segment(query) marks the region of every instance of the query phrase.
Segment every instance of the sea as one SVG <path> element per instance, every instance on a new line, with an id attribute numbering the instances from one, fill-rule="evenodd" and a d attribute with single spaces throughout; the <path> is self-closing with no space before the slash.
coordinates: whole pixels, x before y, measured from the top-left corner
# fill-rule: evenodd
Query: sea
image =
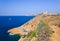
<path id="1" fill-rule="evenodd" d="M 7 32 L 9 29 L 16 28 L 22 25 L 28 21 L 35 17 L 36 16 L 0 16 L 0 41 L 18 41 L 18 40 L 20 37 L 20 35 L 9 35 L 9 33 Z"/>

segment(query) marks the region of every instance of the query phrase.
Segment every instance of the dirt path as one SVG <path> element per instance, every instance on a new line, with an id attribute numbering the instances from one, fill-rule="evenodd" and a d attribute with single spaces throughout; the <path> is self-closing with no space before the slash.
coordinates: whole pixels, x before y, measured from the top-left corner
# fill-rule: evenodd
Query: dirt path
<path id="1" fill-rule="evenodd" d="M 57 26 L 51 26 L 55 33 L 54 32 L 51 38 L 51 41 L 60 41 L 60 28 Z"/>

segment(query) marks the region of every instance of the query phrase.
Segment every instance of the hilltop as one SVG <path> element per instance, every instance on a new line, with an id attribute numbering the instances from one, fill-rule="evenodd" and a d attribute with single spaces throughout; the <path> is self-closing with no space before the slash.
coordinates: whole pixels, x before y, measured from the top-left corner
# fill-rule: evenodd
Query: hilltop
<path id="1" fill-rule="evenodd" d="M 56 14 L 39 14 L 34 17 L 34 18 L 27 22 L 23 25 L 19 27 L 8 30 L 8 32 L 13 34 L 17 34 L 21 35 L 21 38 L 17 41 L 60 41 L 60 15 Z"/>

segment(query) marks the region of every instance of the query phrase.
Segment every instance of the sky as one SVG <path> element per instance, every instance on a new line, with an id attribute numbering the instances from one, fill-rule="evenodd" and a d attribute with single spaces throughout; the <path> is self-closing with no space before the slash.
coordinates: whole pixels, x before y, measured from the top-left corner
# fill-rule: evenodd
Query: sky
<path id="1" fill-rule="evenodd" d="M 41 13 L 47 11 L 50 13 L 60 13 L 60 0 L 0 0 L 0 16 L 15 16 L 28 15 L 35 15 L 39 13 Z"/>

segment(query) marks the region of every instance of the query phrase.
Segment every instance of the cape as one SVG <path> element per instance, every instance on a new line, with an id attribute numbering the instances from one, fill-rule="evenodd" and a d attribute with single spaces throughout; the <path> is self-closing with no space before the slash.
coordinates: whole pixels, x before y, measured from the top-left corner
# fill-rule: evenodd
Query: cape
<path id="1" fill-rule="evenodd" d="M 17 41 L 60 41 L 60 15 L 58 14 L 39 14 L 35 16 L 35 17 L 24 24 L 22 26 L 10 29 L 10 30 L 7 31 L 12 34 L 17 34 L 21 35 L 20 39 Z"/>

